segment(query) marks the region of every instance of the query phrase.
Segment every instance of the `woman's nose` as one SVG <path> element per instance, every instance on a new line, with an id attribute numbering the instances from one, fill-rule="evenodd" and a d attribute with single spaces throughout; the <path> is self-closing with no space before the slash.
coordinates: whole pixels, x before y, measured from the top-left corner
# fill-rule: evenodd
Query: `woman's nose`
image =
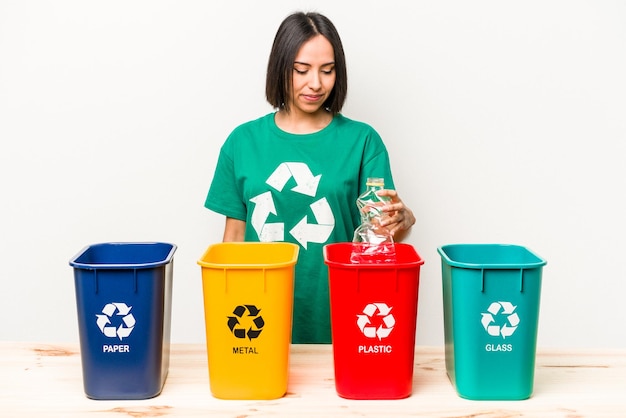
<path id="1" fill-rule="evenodd" d="M 312 90 L 317 90 L 321 88 L 321 82 L 320 75 L 315 72 L 311 72 L 311 75 L 309 79 L 308 84 L 309 88 L 314 89 Z"/>

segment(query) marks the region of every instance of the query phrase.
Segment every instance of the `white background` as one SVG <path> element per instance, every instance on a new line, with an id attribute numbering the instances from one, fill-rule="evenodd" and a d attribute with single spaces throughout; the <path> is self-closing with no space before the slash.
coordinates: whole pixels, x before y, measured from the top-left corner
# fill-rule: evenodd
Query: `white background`
<path id="1" fill-rule="evenodd" d="M 166 241 L 178 245 L 175 257 L 172 342 L 204 342 L 204 327 L 199 258 L 208 245 L 221 241 L 224 218 L 202 208 L 221 144 L 235 125 L 272 111 L 264 99 L 265 65 L 276 28 L 286 15 L 297 9 L 321 11 L 333 20 L 342 36 L 347 56 L 350 88 L 344 115 L 373 125 L 384 138 L 391 156 L 397 189 L 418 218 L 409 241 L 426 261 L 421 271 L 417 344 L 443 344 L 440 258 L 435 248 L 448 243 L 511 243 L 526 246 L 546 259 L 538 339 L 539 347 L 626 347 L 624 327 L 626 174 L 626 4 L 621 1 L 215 1 L 0 1 L 0 151 L 1 205 L 0 339 L 51 342 L 78 341 L 73 273 L 67 261 L 87 244 L 116 241 Z"/>

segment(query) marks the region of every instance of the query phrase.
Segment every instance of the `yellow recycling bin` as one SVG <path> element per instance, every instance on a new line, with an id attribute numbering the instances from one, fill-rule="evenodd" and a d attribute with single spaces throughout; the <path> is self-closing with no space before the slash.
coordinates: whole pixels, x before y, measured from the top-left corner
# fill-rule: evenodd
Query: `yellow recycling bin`
<path id="1" fill-rule="evenodd" d="M 198 262 L 202 269 L 202 278 L 205 314 L 206 340 L 210 386 L 213 396 L 222 399 L 259 399 L 263 400 L 280 398 L 286 393 L 288 376 L 289 350 L 291 338 L 294 280 L 294 271 L 299 248 L 296 244 L 280 243 L 231 242 L 211 245 Z"/>

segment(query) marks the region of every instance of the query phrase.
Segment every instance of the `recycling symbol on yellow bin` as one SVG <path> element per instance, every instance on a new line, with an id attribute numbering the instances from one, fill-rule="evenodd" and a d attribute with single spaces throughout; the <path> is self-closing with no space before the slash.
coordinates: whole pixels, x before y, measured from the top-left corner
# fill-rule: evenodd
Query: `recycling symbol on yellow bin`
<path id="1" fill-rule="evenodd" d="M 330 237 L 335 225 L 335 219 L 330 206 L 326 198 L 322 197 L 310 204 L 310 208 L 317 223 L 308 223 L 306 213 L 298 223 L 288 231 L 306 250 L 308 242 L 323 243 Z M 290 191 L 315 198 L 321 175 L 314 176 L 307 164 L 299 162 L 284 162 L 278 166 L 265 182 L 277 192 L 283 193 L 283 189 L 292 177 L 297 184 Z M 255 230 L 261 242 L 280 242 L 285 241 L 285 224 L 280 222 L 271 223 L 267 222 L 270 215 L 278 215 L 271 190 L 250 198 L 250 202 L 254 203 L 251 218 L 251 225 Z"/>
<path id="2" fill-rule="evenodd" d="M 260 310 L 254 305 L 238 305 L 233 311 L 234 316 L 228 316 L 228 326 L 230 330 L 236 338 L 245 339 L 247 336 L 250 341 L 251 340 L 259 337 L 265 324 L 264 320 L 260 314 Z M 248 315 L 244 316 L 247 311 Z"/>
<path id="3" fill-rule="evenodd" d="M 506 301 L 492 302 L 485 313 L 482 313 L 481 323 L 489 335 L 494 336 L 501 336 L 504 338 L 512 336 L 521 320 L 515 311 L 517 307 L 511 303 Z"/>

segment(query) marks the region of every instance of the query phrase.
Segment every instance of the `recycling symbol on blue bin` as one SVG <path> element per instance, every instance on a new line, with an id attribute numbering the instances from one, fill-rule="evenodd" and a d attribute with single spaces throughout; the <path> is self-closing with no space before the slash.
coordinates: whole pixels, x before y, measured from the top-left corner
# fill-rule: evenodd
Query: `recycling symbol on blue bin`
<path id="1" fill-rule="evenodd" d="M 228 316 L 228 326 L 230 330 L 236 338 L 245 339 L 246 337 L 251 340 L 259 337 L 265 324 L 264 320 L 260 314 L 260 310 L 254 305 L 238 305 L 233 311 L 233 316 Z"/>
<path id="2" fill-rule="evenodd" d="M 112 303 L 107 303 L 102 310 L 102 314 L 96 314 L 96 322 L 100 330 L 106 337 L 113 338 L 117 337 L 122 340 L 130 335 L 136 323 L 134 316 L 130 312 L 132 308 L 121 302 L 114 302 Z"/>

